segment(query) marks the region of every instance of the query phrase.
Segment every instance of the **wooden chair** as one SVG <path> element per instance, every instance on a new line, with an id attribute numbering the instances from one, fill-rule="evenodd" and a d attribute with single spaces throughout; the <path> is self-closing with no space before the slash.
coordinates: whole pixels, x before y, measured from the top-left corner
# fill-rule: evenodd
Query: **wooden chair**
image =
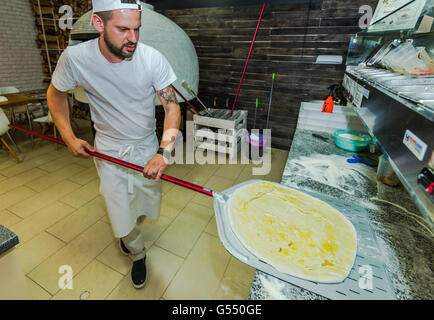
<path id="1" fill-rule="evenodd" d="M 37 123 L 39 123 L 42 127 L 42 134 L 45 134 L 46 131 L 49 126 L 52 125 L 53 127 L 53 132 L 54 138 L 58 139 L 57 138 L 57 130 L 53 120 L 50 113 L 49 111 L 48 114 L 45 116 L 40 117 L 32 120 Z M 55 143 L 55 149 L 58 150 L 58 145 L 59 144 Z M 43 140 L 42 137 L 39 144 L 41 144 Z"/>
<path id="2" fill-rule="evenodd" d="M 7 143 L 3 138 L 3 135 L 7 134 L 9 138 L 15 146 L 16 147 L 18 151 L 20 151 L 14 140 L 13 140 L 8 131 L 10 129 L 8 125 L 10 123 L 8 118 L 2 109 L 0 109 L 0 140 L 1 142 L 12 155 L 19 164 L 21 161 L 13 150 Z"/>

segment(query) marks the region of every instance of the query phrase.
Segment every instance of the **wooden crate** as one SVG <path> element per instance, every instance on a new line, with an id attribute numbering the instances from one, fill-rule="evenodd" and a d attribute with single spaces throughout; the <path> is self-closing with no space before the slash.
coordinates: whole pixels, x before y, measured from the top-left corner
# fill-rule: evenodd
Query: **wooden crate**
<path id="1" fill-rule="evenodd" d="M 248 112 L 244 110 L 235 110 L 231 118 L 229 109 L 210 109 L 212 117 L 205 113 L 200 114 L 202 115 L 193 115 L 194 129 L 194 148 L 205 149 L 222 153 L 228 154 L 231 159 L 235 158 L 240 150 L 241 142 L 247 128 L 247 116 Z"/>

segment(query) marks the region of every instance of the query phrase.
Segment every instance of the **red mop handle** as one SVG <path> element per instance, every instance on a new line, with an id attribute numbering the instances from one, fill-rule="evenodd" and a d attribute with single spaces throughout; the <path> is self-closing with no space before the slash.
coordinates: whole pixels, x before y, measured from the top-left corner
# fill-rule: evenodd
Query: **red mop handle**
<path id="1" fill-rule="evenodd" d="M 196 114 L 200 114 L 199 113 L 191 103 L 176 89 L 175 86 L 172 85 L 172 86 L 174 89 L 180 96 L 190 107 Z"/>
<path id="2" fill-rule="evenodd" d="M 241 86 L 245 73 L 249 60 L 252 50 L 255 40 L 257 33 L 261 20 L 263 12 L 265 7 L 265 3 L 264 3 L 262 8 L 258 22 L 256 28 L 254 35 L 253 40 L 251 44 L 247 59 L 245 65 L 242 75 L 241 80 L 239 84 L 234 102 L 231 111 L 230 116 L 232 116 Z"/>
<path id="3" fill-rule="evenodd" d="M 162 174 L 161 179 L 165 180 L 184 187 L 200 192 L 209 196 L 213 196 L 213 190 L 208 189 L 173 177 Z M 107 155 L 102 154 L 98 152 L 93 152 L 86 150 L 87 153 L 98 158 L 129 168 L 143 173 L 144 167 L 139 166 Z M 9 127 L 13 128 L 18 130 L 41 138 L 52 142 L 67 146 L 65 142 L 59 139 L 54 138 L 23 128 L 17 126 L 9 123 Z"/>

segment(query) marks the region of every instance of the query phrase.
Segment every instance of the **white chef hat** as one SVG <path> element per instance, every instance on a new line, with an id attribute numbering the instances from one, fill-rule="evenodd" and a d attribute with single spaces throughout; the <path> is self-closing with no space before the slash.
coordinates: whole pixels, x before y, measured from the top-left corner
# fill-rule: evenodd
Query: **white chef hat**
<path id="1" fill-rule="evenodd" d="M 141 8 L 140 0 L 92 0 L 92 5 L 93 13 L 105 11 L 108 11 L 122 9 L 135 9 L 141 11 L 142 7 Z"/>

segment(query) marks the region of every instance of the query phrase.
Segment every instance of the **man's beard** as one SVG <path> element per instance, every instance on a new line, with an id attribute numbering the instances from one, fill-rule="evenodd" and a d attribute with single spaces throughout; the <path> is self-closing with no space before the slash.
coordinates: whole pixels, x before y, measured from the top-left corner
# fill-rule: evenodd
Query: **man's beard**
<path id="1" fill-rule="evenodd" d="M 120 48 L 116 47 L 110 39 L 107 33 L 105 31 L 103 34 L 106 45 L 110 52 L 119 58 L 123 59 L 127 59 L 132 57 L 137 47 L 137 44 L 130 42 L 123 44 Z M 125 46 L 133 46 L 134 44 L 135 48 L 134 51 L 125 53 L 123 50 Z"/>

